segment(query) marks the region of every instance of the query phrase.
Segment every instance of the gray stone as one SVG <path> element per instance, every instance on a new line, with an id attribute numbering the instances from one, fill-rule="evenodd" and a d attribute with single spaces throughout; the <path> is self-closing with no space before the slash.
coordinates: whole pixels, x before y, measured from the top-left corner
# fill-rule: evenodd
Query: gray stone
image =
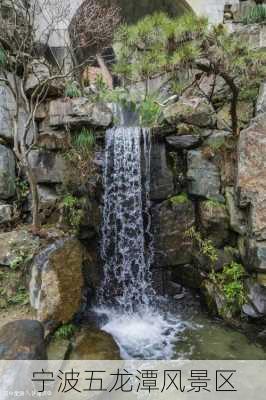
<path id="1" fill-rule="evenodd" d="M 13 207 L 11 205 L 7 204 L 0 204 L 0 225 L 2 224 L 6 224 L 11 222 L 12 221 Z"/>
<path id="2" fill-rule="evenodd" d="M 50 76 L 50 71 L 48 66 L 45 62 L 45 60 L 41 61 L 43 60 L 35 59 L 31 64 L 30 68 L 30 72 L 27 79 L 25 87 L 26 91 L 31 93 L 41 84 L 47 80 Z M 53 96 L 58 95 L 63 92 L 63 86 L 62 82 L 59 81 L 54 79 L 54 80 L 50 81 L 47 94 Z"/>
<path id="3" fill-rule="evenodd" d="M 65 126 L 68 126 L 72 128 L 76 128 L 85 126 L 94 127 L 102 127 L 106 128 L 111 124 L 112 120 L 112 113 L 110 109 L 105 105 L 100 103 L 96 104 L 91 102 L 87 98 L 81 97 L 82 98 L 64 99 L 66 98 L 55 100 L 50 102 L 49 107 L 49 125 L 52 127 L 57 128 Z"/>
<path id="4" fill-rule="evenodd" d="M 266 272 L 266 242 L 264 241 L 257 242 L 257 241 L 250 239 L 248 243 L 248 249 L 250 268 L 259 272 Z"/>
<path id="5" fill-rule="evenodd" d="M 83 249 L 79 241 L 73 238 L 67 237 L 58 240 L 44 248 L 35 258 L 33 262 L 31 282 L 30 283 L 30 296 L 31 304 L 37 311 L 37 315 L 39 320 L 44 322 L 48 331 L 61 324 L 69 322 L 79 310 L 81 303 L 83 283 L 82 269 L 83 253 Z"/>
<path id="6" fill-rule="evenodd" d="M 166 137 L 166 142 L 172 147 L 177 150 L 184 149 L 191 149 L 197 147 L 201 144 L 201 137 L 198 135 L 182 135 L 178 136 L 172 136 Z"/>
<path id="7" fill-rule="evenodd" d="M 219 201 L 223 201 L 223 197 L 220 193 L 220 189 L 221 185 L 219 169 L 215 164 L 205 158 L 203 154 L 200 150 L 189 150 L 187 156 L 187 163 L 188 167 L 187 178 L 189 183 L 188 186 L 188 190 L 190 194 L 204 197 L 210 199 L 218 200 Z"/>
<path id="8" fill-rule="evenodd" d="M 32 150 L 29 154 L 28 159 L 36 179 L 37 183 L 61 183 L 65 180 L 68 170 L 67 163 L 62 154 L 44 150 Z"/>
<path id="9" fill-rule="evenodd" d="M 251 49 L 256 49 L 265 48 L 266 46 L 266 28 L 265 24 L 261 24 L 257 23 L 259 24 L 250 24 L 246 25 L 238 24 L 234 24 L 235 28 L 235 32 L 237 35 L 243 42 L 244 43 L 248 44 Z"/>
<path id="10" fill-rule="evenodd" d="M 171 170 L 167 164 L 166 153 L 165 145 L 156 143 L 152 146 L 151 153 L 151 187 L 150 196 L 151 200 L 163 200 L 174 194 L 174 178 L 173 174 Z"/>
<path id="11" fill-rule="evenodd" d="M 266 316 L 266 288 L 263 287 L 259 285 L 259 284 L 252 281 L 248 281 L 248 298 L 249 302 L 242 307 L 244 314 L 252 318 L 261 318 Z"/>
<path id="12" fill-rule="evenodd" d="M 229 237 L 229 216 L 225 205 L 221 204 L 217 202 L 207 200 L 199 203 L 199 218 L 201 226 L 201 230 L 203 231 L 205 237 L 212 241 L 216 247 L 220 247 L 224 245 L 228 241 Z"/>
<path id="13" fill-rule="evenodd" d="M 185 235 L 185 232 L 195 224 L 195 211 L 194 204 L 188 199 L 184 199 L 184 202 L 176 203 L 170 199 L 152 208 L 152 224 L 154 228 L 154 241 L 155 261 L 156 267 L 163 267 L 176 266 L 190 263 L 192 259 L 192 240 Z"/>
<path id="14" fill-rule="evenodd" d="M 70 146 L 70 136 L 66 130 L 44 130 L 46 131 L 41 131 L 38 133 L 37 140 L 37 146 L 40 147 L 50 150 L 65 150 L 69 148 Z"/>
<path id="15" fill-rule="evenodd" d="M 249 232 L 255 237 L 260 240 L 266 240 L 266 164 L 266 113 L 257 116 L 252 122 L 249 128 L 241 131 L 238 143 L 237 181 L 236 184 L 237 190 L 239 194 L 239 203 L 241 207 L 249 206 Z"/>
<path id="16" fill-rule="evenodd" d="M 8 148 L 0 144 L 0 199 L 8 199 L 14 196 L 16 191 L 15 180 L 16 177 L 15 172 L 15 158 L 13 152 Z"/>
<path id="17" fill-rule="evenodd" d="M 44 330 L 40 322 L 35 320 L 18 320 L 7 323 L 0 330 L 0 360 L 43 360 L 47 359 L 46 347 L 44 337 Z"/>
<path id="18" fill-rule="evenodd" d="M 265 82 L 261 84 L 260 89 L 259 96 L 257 100 L 256 111 L 257 114 L 262 113 L 266 113 L 266 82 Z"/>
<path id="19" fill-rule="evenodd" d="M 0 234 L 0 265 L 5 266 L 10 266 L 11 264 L 22 251 L 29 255 L 33 255 L 39 247 L 40 242 L 38 237 L 34 236 L 25 230 L 15 230 L 17 231 L 5 232 Z"/>
<path id="20" fill-rule="evenodd" d="M 225 191 L 226 203 L 229 212 L 230 218 L 230 228 L 241 235 L 243 235 L 246 233 L 247 229 L 247 223 L 246 219 L 245 214 L 238 206 L 237 204 L 237 200 L 234 188 L 232 187 L 227 187 Z"/>
<path id="21" fill-rule="evenodd" d="M 214 111 L 211 105 L 204 99 L 200 97 L 191 97 L 185 98 L 185 97 L 180 99 L 177 103 L 171 105 L 165 108 L 163 113 L 164 115 L 164 119 L 168 124 L 173 125 L 177 125 L 180 123 L 185 123 L 203 128 L 210 127 L 214 127 L 216 122 L 216 116 Z"/>
<path id="22" fill-rule="evenodd" d="M 231 132 L 230 131 L 220 130 L 213 130 L 211 134 L 207 139 L 205 142 L 206 145 L 210 146 L 215 149 L 217 149 L 219 148 L 226 143 L 226 140 L 229 139 L 233 138 L 233 136 Z"/>

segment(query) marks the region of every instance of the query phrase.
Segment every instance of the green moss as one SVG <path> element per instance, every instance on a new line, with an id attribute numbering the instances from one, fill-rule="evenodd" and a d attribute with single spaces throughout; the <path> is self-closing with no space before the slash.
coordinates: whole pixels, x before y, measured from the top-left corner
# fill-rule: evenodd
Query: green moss
<path id="1" fill-rule="evenodd" d="M 179 195 L 175 196 L 171 198 L 170 197 L 170 201 L 172 205 L 177 205 L 184 204 L 189 201 L 188 196 L 186 193 L 182 193 Z"/>

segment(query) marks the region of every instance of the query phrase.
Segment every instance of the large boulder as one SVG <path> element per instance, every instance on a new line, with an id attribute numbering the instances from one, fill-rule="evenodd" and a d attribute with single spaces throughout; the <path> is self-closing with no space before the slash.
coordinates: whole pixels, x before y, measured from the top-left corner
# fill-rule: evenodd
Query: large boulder
<path id="1" fill-rule="evenodd" d="M 171 105 L 165 108 L 163 113 L 163 117 L 167 124 L 176 126 L 180 123 L 185 123 L 199 127 L 203 128 L 210 127 L 214 127 L 216 122 L 216 116 L 214 110 L 210 104 L 206 100 L 201 97 L 189 97 L 187 98 L 181 98 L 178 102 Z"/>
<path id="2" fill-rule="evenodd" d="M 49 105 L 49 119 L 48 124 L 50 127 L 57 128 L 68 126 L 72 128 L 77 128 L 86 126 L 93 127 L 101 127 L 106 128 L 111 124 L 112 120 L 112 113 L 110 109 L 105 105 L 100 103 L 97 104 L 93 103 L 83 96 L 79 98 L 67 99 L 63 98 L 51 101 Z"/>
<path id="3" fill-rule="evenodd" d="M 10 322 L 0 328 L 0 360 L 43 360 L 47 359 L 44 337 L 44 330 L 42 325 L 39 321 L 31 320 L 15 320 L 17 321 Z"/>
<path id="4" fill-rule="evenodd" d="M 83 257 L 83 249 L 79 241 L 73 238 L 67 237 L 56 241 L 42 250 L 35 258 L 33 263 L 32 274 L 30 285 L 30 298 L 32 306 L 37 310 L 37 316 L 39 320 L 44 322 L 48 330 L 60 324 L 70 321 L 79 310 L 81 303 L 83 283 L 82 267 Z"/>
<path id="5" fill-rule="evenodd" d="M 237 187 L 239 194 L 240 206 L 250 206 L 249 231 L 255 237 L 260 240 L 266 240 L 266 234 L 266 171 L 266 112 L 256 117 L 248 128 L 241 131 L 238 146 L 237 182 Z"/>
<path id="6" fill-rule="evenodd" d="M 187 161 L 188 169 L 187 173 L 188 185 L 188 190 L 190 194 L 220 201 L 223 201 L 223 197 L 220 192 L 221 187 L 221 183 L 220 174 L 218 167 L 212 162 L 204 157 L 203 151 L 199 150 L 190 150 L 187 154 Z"/>
<path id="7" fill-rule="evenodd" d="M 166 201 L 152 208 L 152 224 L 154 228 L 154 241 L 155 261 L 156 267 L 165 267 L 181 265 L 190 263 L 192 259 L 192 240 L 186 236 L 186 231 L 194 225 L 195 221 L 195 208 L 193 203 L 184 195 L 180 195 Z"/>
<path id="8" fill-rule="evenodd" d="M 199 218 L 202 232 L 204 233 L 204 237 L 211 239 L 215 246 L 220 247 L 224 245 L 228 241 L 229 237 L 229 216 L 225 205 L 214 201 L 207 200 L 199 203 Z"/>
<path id="9" fill-rule="evenodd" d="M 174 178 L 173 173 L 169 167 L 167 163 L 165 145 L 163 144 L 157 143 L 152 146 L 151 155 L 151 164 L 150 162 L 151 170 L 151 184 L 150 199 L 159 201 L 163 200 L 174 194 Z"/>
<path id="10" fill-rule="evenodd" d="M 0 234 L 0 266 L 10 267 L 15 260 L 23 254 L 24 254 L 24 257 L 29 257 L 34 255 L 40 244 L 40 241 L 38 237 L 34 236 L 26 230 L 14 230 L 16 231 L 6 232 Z"/>
<path id="11" fill-rule="evenodd" d="M 78 333 L 76 335 L 74 342 L 72 346 L 72 350 L 69 355 L 70 360 L 121 360 L 120 352 L 119 348 L 112 336 L 109 334 L 96 328 L 88 327 L 89 328 L 84 328 Z"/>
<path id="12" fill-rule="evenodd" d="M 47 184 L 54 183 L 61 183 L 65 181 L 67 174 L 68 168 L 67 163 L 65 159 L 62 154 L 42 149 L 32 150 L 29 154 L 28 159 L 36 179 L 37 183 L 42 183 Z"/>
<path id="13" fill-rule="evenodd" d="M 16 191 L 15 178 L 16 180 L 15 167 L 15 158 L 13 152 L 8 148 L 0 144 L 0 199 L 8 199 L 14 196 Z"/>

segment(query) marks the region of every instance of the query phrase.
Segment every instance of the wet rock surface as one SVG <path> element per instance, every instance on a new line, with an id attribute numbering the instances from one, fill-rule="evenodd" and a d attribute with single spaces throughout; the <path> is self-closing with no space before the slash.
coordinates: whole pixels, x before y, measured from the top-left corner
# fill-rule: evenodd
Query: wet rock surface
<path id="1" fill-rule="evenodd" d="M 169 200 L 165 201 L 152 209 L 152 223 L 155 228 L 154 235 L 155 264 L 159 267 L 180 265 L 190 263 L 192 256 L 192 242 L 185 234 L 188 229 L 195 224 L 195 209 L 193 203 L 188 199 L 184 199 L 184 202 L 179 203 L 174 201 Z"/>
<path id="2" fill-rule="evenodd" d="M 110 334 L 95 328 L 87 327 L 88 328 L 83 328 L 80 332 L 76 334 L 71 351 L 69 357 L 70 360 L 119 360 L 121 359 L 119 347 L 118 346 Z"/>

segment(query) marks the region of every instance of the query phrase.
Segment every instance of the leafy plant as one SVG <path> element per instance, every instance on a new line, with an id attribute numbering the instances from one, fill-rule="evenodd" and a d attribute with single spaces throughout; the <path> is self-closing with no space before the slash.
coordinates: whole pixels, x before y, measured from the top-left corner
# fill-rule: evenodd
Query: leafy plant
<path id="1" fill-rule="evenodd" d="M 249 24 L 266 22 L 266 9 L 265 5 L 259 4 L 253 7 L 248 11 L 247 15 L 243 18 L 242 22 L 245 24 Z"/>
<path id="2" fill-rule="evenodd" d="M 76 328 L 73 324 L 65 324 L 60 327 L 59 327 L 55 333 L 55 337 L 58 339 L 69 339 L 74 335 Z"/>
<path id="3" fill-rule="evenodd" d="M 190 229 L 185 232 L 185 236 L 189 237 L 190 238 L 196 243 L 200 250 L 201 254 L 205 255 L 210 260 L 212 268 L 212 273 L 214 270 L 214 265 L 218 259 L 218 256 L 217 251 L 213 244 L 211 240 L 207 240 L 202 238 L 201 234 L 193 227 L 190 228 Z"/>
<path id="4" fill-rule="evenodd" d="M 76 98 L 81 96 L 82 95 L 81 91 L 78 86 L 78 83 L 74 81 L 71 81 L 66 84 L 65 92 L 65 96 L 71 98 Z"/>
<path id="5" fill-rule="evenodd" d="M 25 305 L 29 304 L 29 294 L 27 290 L 23 287 L 20 287 L 16 293 L 16 294 L 13 295 L 8 297 L 8 303 L 12 305 Z"/>
<path id="6" fill-rule="evenodd" d="M 247 301 L 247 296 L 245 287 L 244 280 L 246 273 L 244 268 L 242 265 L 235 262 L 232 262 L 231 264 L 224 266 L 223 271 L 214 275 L 215 283 L 219 286 L 225 297 L 226 301 L 226 306 L 230 311 L 234 312 L 238 312 L 241 308 Z"/>
<path id="7" fill-rule="evenodd" d="M 63 199 L 63 204 L 64 218 L 67 224 L 75 231 L 79 229 L 83 215 L 82 211 L 80 208 L 79 199 L 70 194 L 67 194 Z"/>
<path id="8" fill-rule="evenodd" d="M 10 267 L 12 270 L 16 270 L 22 268 L 26 268 L 32 260 L 33 256 L 33 255 L 30 249 L 22 247 L 19 247 L 16 251 L 16 253 L 15 258 L 11 261 L 10 266 Z"/>

